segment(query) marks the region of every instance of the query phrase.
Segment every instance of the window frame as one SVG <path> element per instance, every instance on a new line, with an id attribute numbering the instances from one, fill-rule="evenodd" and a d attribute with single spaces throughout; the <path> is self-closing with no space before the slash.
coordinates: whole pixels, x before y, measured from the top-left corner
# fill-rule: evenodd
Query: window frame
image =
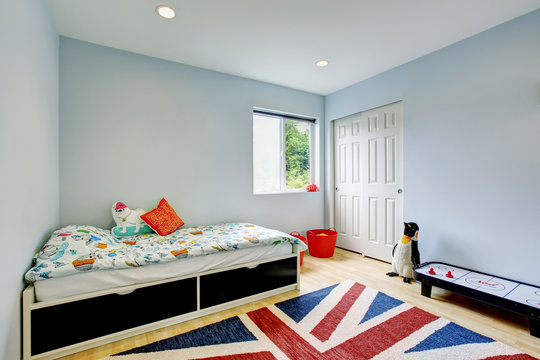
<path id="1" fill-rule="evenodd" d="M 299 193 L 307 192 L 305 188 L 287 189 L 286 166 L 286 133 L 285 129 L 287 120 L 302 122 L 306 122 L 310 124 L 309 131 L 309 149 L 310 177 L 311 183 L 317 184 L 319 180 L 318 156 L 319 148 L 319 122 L 318 118 L 264 109 L 258 108 L 253 108 L 252 115 L 252 123 L 254 126 L 254 116 L 257 115 L 270 117 L 274 117 L 280 119 L 280 132 L 281 136 L 280 149 L 280 161 L 281 165 L 280 172 L 280 190 L 276 191 L 258 192 L 255 189 L 255 177 L 252 173 L 253 195 Z M 253 165 L 255 160 L 253 157 Z"/>

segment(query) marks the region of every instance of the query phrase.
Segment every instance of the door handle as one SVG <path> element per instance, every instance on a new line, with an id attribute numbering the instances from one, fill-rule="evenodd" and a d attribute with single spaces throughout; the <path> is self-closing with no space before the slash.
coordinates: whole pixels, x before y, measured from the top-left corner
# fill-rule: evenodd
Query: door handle
<path id="1" fill-rule="evenodd" d="M 401 194 L 403 191 L 403 189 L 399 188 L 397 191 L 398 194 Z"/>

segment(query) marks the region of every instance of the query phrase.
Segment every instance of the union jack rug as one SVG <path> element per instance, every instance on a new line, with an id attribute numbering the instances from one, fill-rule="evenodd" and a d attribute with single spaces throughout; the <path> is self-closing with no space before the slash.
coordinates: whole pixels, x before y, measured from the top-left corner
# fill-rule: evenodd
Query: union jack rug
<path id="1" fill-rule="evenodd" d="M 292 359 L 342 360 L 377 359 L 510 359 L 517 360 L 534 358 L 516 349 L 467 329 L 456 324 L 398 300 L 378 291 L 352 281 L 346 281 L 341 283 L 267 307 L 247 313 L 167 339 L 114 355 L 110 359 L 118 360 L 153 359 L 257 360 Z"/>

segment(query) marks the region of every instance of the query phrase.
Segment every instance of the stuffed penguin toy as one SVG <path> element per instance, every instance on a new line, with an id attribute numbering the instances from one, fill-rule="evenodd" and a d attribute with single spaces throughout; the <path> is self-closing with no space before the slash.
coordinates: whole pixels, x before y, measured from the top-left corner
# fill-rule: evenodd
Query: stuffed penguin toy
<path id="1" fill-rule="evenodd" d="M 392 253 L 392 272 L 387 273 L 388 276 L 402 276 L 404 282 L 409 283 L 413 275 L 413 268 L 420 264 L 420 256 L 418 248 L 418 234 L 419 228 L 417 224 L 413 222 L 405 223 L 404 234 L 400 241 L 394 246 Z"/>

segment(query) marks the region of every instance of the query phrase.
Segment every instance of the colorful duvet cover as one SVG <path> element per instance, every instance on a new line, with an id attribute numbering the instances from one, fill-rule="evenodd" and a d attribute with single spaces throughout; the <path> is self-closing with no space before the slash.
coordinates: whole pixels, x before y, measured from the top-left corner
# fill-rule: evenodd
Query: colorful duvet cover
<path id="1" fill-rule="evenodd" d="M 51 278 L 56 278 L 75 274 L 82 272 L 110 269 L 120 269 L 167 262 L 178 259 L 204 255 L 225 251 L 230 251 L 257 246 L 276 245 L 284 242 L 295 243 L 299 245 L 299 251 L 304 251 L 308 247 L 296 238 L 282 232 L 246 223 L 226 223 L 217 225 L 182 228 L 166 236 L 160 236 L 156 234 L 139 235 L 120 239 L 113 236 L 109 231 L 90 226 L 71 225 L 55 231 L 45 245 L 34 257 L 34 266 L 26 273 L 25 278 L 28 283 Z"/>

